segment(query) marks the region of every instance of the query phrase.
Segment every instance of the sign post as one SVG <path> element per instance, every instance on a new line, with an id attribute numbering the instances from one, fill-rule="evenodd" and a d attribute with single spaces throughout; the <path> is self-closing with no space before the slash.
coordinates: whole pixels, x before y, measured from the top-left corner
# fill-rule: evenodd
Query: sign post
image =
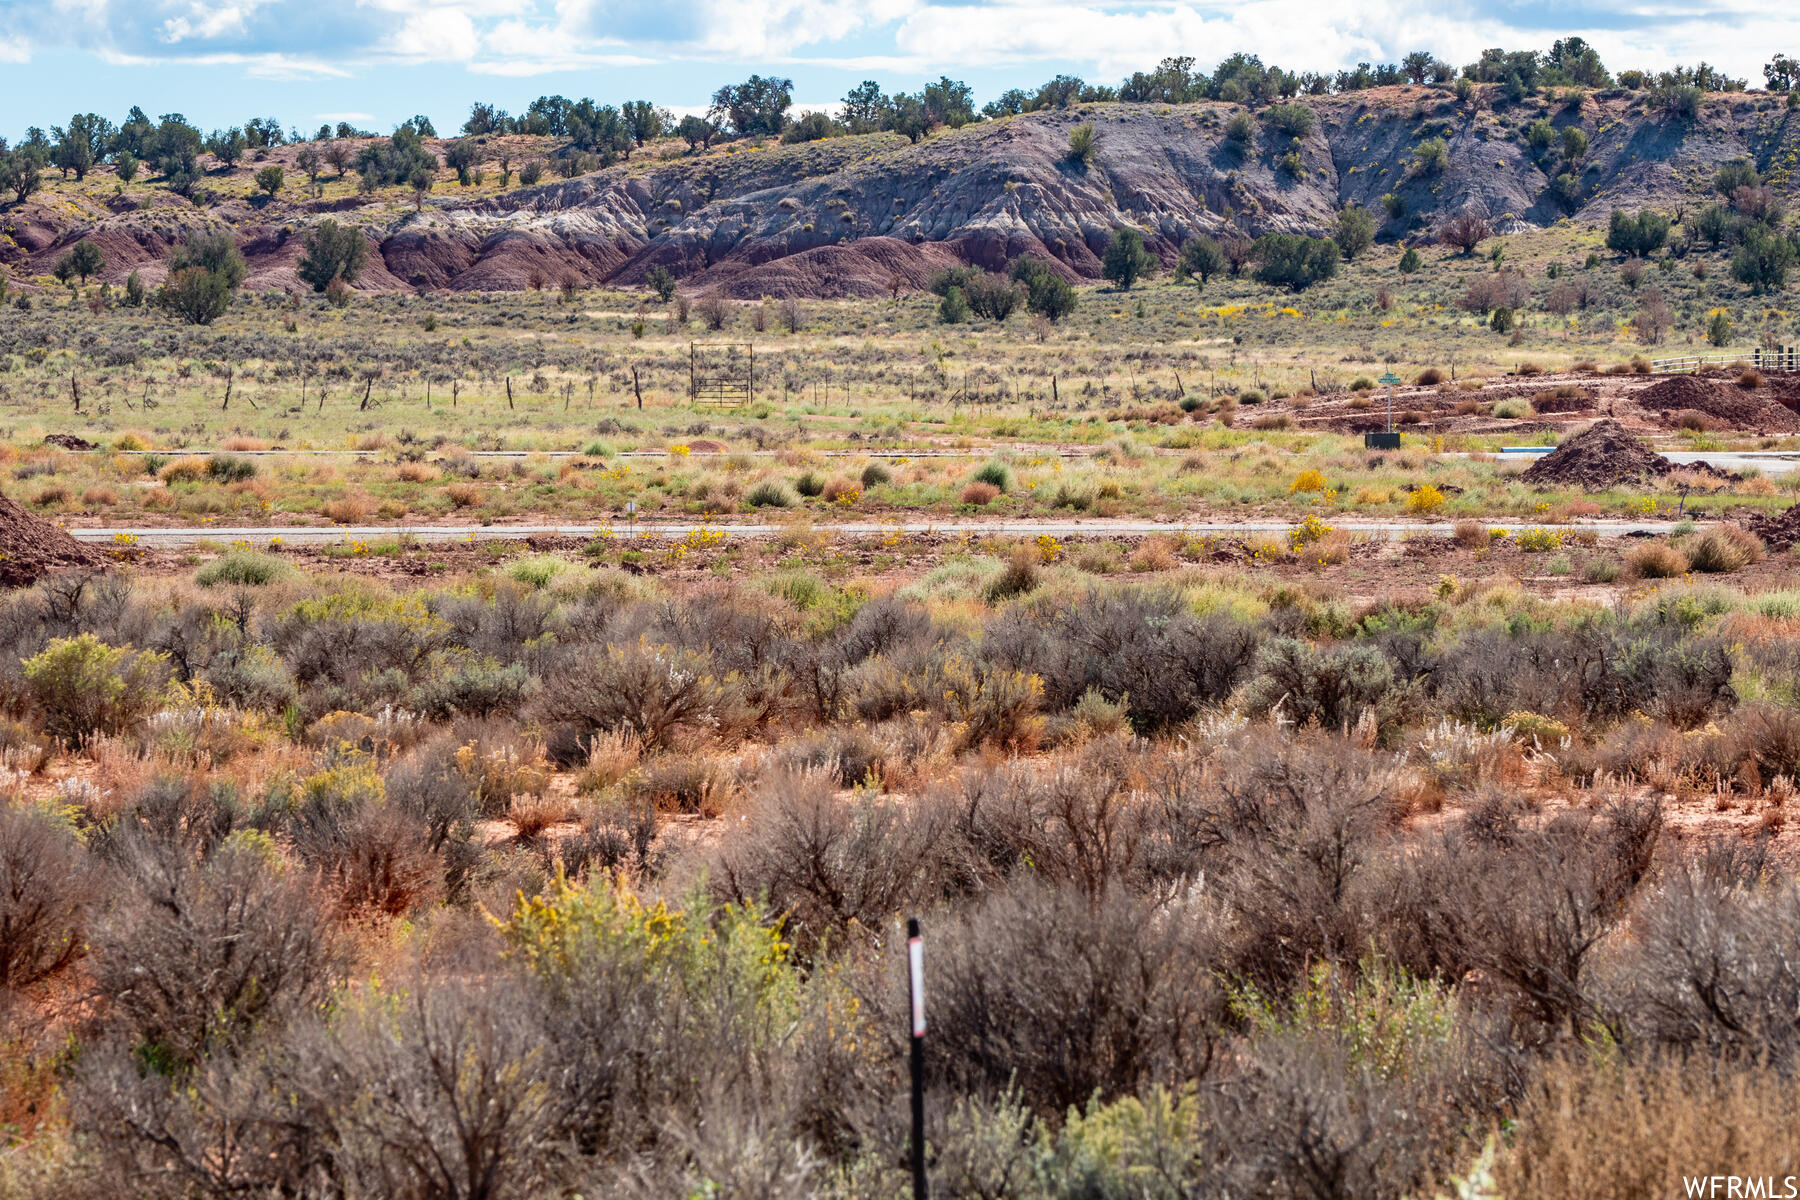
<path id="1" fill-rule="evenodd" d="M 928 1190 L 925 1162 L 924 1095 L 924 1047 L 925 1021 L 923 975 L 923 943 L 918 918 L 908 918 L 907 925 L 910 1010 L 911 1136 L 911 1158 L 914 1200 L 927 1200 Z"/>
<path id="2" fill-rule="evenodd" d="M 1380 433 L 1370 432 L 1365 434 L 1365 448 L 1399 449 L 1399 435 L 1394 431 L 1393 418 L 1393 387 L 1403 381 L 1390 370 L 1382 376 L 1379 382 L 1387 387 L 1387 410 L 1385 431 Z"/>

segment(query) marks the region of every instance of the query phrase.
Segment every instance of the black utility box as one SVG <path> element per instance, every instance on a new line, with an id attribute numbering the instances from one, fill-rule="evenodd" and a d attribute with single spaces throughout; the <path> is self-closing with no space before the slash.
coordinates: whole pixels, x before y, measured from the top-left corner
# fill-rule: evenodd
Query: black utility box
<path id="1" fill-rule="evenodd" d="M 1364 436 L 1365 442 L 1365 448 L 1396 450 L 1401 447 L 1401 434 L 1397 432 L 1366 432 Z"/>

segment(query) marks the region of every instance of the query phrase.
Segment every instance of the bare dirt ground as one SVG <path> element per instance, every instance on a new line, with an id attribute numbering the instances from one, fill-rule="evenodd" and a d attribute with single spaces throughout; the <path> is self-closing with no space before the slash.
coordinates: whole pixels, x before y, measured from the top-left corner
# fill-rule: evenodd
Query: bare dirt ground
<path id="1" fill-rule="evenodd" d="M 1682 427 L 1684 414 L 1699 414 L 1699 426 L 1760 436 L 1783 436 L 1800 432 L 1800 375 L 1765 373 L 1754 386 L 1741 386 L 1738 373 L 1715 370 L 1692 376 L 1657 376 L 1627 373 L 1567 372 L 1396 386 L 1392 395 L 1396 428 L 1443 434 L 1526 434 L 1583 425 L 1597 417 L 1610 417 L 1632 432 L 1653 436 Z M 1384 390 L 1362 393 L 1334 393 L 1269 402 L 1242 412 L 1253 419 L 1286 416 L 1299 428 L 1358 433 L 1385 429 L 1387 398 Z M 1535 415 L 1522 419 L 1495 416 L 1491 407 L 1505 400 L 1530 400 Z"/>

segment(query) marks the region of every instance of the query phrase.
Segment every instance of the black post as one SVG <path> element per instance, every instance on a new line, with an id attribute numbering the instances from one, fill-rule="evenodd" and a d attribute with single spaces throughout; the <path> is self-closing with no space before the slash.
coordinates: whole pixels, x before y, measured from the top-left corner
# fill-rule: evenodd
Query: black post
<path id="1" fill-rule="evenodd" d="M 924 1040 L 925 1026 L 923 980 L 923 945 L 918 918 L 909 918 L 907 923 L 910 1006 L 911 1129 L 911 1151 L 914 1200 L 926 1200 L 928 1189 L 925 1161 L 924 1096 Z"/>

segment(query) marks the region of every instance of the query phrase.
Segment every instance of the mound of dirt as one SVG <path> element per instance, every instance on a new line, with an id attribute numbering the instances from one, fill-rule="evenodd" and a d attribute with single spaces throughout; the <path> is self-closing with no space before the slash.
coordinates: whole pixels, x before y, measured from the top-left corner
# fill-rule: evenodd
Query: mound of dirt
<path id="1" fill-rule="evenodd" d="M 1643 409 L 1659 416 L 1664 424 L 1676 424 L 1684 411 L 1701 412 L 1729 429 L 1759 432 L 1800 432 L 1800 417 L 1784 405 L 1764 395 L 1693 376 L 1683 375 L 1669 378 L 1645 388 L 1630 397 Z"/>
<path id="2" fill-rule="evenodd" d="M 1542 485 L 1578 487 L 1586 491 L 1598 491 L 1651 477 L 1664 476 L 1674 469 L 1674 464 L 1646 447 L 1615 420 L 1603 419 L 1565 441 L 1553 451 L 1532 464 L 1520 477 L 1522 481 Z"/>
<path id="3" fill-rule="evenodd" d="M 1800 505 L 1796 505 L 1778 513 L 1760 514 L 1738 523 L 1761 539 L 1770 551 L 1785 551 L 1800 542 Z"/>
<path id="4" fill-rule="evenodd" d="M 1540 392 L 1530 397 L 1534 410 L 1541 414 L 1565 414 L 1591 411 L 1595 406 L 1595 397 L 1592 392 L 1578 388 L 1559 387 Z"/>
<path id="5" fill-rule="evenodd" d="M 0 587 L 13 588 L 29 586 L 45 575 L 58 570 L 82 568 L 103 569 L 109 564 L 106 555 L 96 547 L 79 542 L 63 529 L 21 507 L 10 498 L 0 494 Z"/>

